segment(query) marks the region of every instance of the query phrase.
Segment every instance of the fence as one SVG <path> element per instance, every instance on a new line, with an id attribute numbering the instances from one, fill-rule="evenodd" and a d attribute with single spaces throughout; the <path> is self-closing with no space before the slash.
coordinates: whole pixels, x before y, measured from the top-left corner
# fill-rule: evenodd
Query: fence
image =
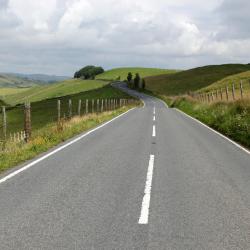
<path id="1" fill-rule="evenodd" d="M 2 145 L 8 140 L 11 142 L 28 142 L 32 135 L 32 129 L 38 129 L 52 122 L 57 122 L 58 128 L 61 128 L 63 122 L 77 116 L 82 116 L 95 113 L 98 114 L 108 111 L 112 111 L 127 105 L 135 104 L 138 100 L 132 99 L 108 98 L 110 99 L 72 100 L 60 100 L 54 99 L 53 101 L 32 103 L 26 103 L 13 108 L 9 107 L 2 107 L 0 113 L 2 117 L 0 125 L 0 141 Z"/>
<path id="2" fill-rule="evenodd" d="M 202 102 L 206 102 L 208 103 L 216 101 L 233 101 L 245 98 L 250 98 L 250 79 L 246 81 L 241 80 L 238 84 L 234 82 L 234 83 L 225 86 L 220 88 L 215 89 L 209 92 L 190 93 L 190 96 Z"/>

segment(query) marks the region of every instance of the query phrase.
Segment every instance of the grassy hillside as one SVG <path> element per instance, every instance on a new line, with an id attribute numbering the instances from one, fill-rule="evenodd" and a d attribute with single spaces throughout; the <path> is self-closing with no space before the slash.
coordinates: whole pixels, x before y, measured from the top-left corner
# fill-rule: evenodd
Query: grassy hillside
<path id="1" fill-rule="evenodd" d="M 4 74 L 0 74 L 0 87 L 5 87 L 10 88 L 8 87 L 23 88 L 30 87 L 38 85 L 39 84 L 35 81 L 30 80 L 21 78 L 13 75 Z"/>
<path id="2" fill-rule="evenodd" d="M 121 80 L 125 80 L 127 78 L 128 72 L 130 72 L 134 75 L 137 73 L 139 73 L 141 77 L 145 77 L 163 74 L 175 73 L 177 71 L 175 70 L 160 69 L 154 68 L 139 68 L 141 67 L 135 68 L 136 67 L 132 68 L 118 68 L 106 71 L 106 72 L 97 76 L 96 79 L 111 80 L 116 80 L 119 76 Z"/>
<path id="3" fill-rule="evenodd" d="M 225 88 L 228 85 L 232 86 L 232 83 L 235 83 L 235 87 L 236 89 L 240 87 L 239 86 L 240 81 L 243 81 L 243 85 L 245 89 L 249 89 L 250 87 L 250 70 L 242 73 L 232 75 L 222 79 L 222 80 L 217 81 L 210 85 L 206 87 L 201 89 L 202 92 L 208 92 L 217 89 L 221 88 Z"/>
<path id="4" fill-rule="evenodd" d="M 36 102 L 41 100 L 53 98 L 62 96 L 75 94 L 81 92 L 100 88 L 108 84 L 106 83 L 108 82 L 92 80 L 70 79 L 72 80 L 68 80 L 50 85 L 42 86 L 37 86 L 15 94 L 6 95 L 4 99 L 2 100 L 9 104 L 14 105 L 20 103 L 24 103 L 25 101 Z"/>
<path id="5" fill-rule="evenodd" d="M 91 100 L 92 99 L 119 98 L 131 98 L 126 94 L 117 89 L 110 86 L 109 84 L 105 86 L 101 87 L 90 90 L 86 90 L 86 91 L 61 97 L 60 96 L 61 104 L 61 113 L 67 117 L 68 113 L 68 100 L 71 99 L 72 101 L 72 108 L 73 114 L 77 114 L 78 100 L 81 99 L 82 101 L 82 110 L 85 111 L 85 100 L 87 99 Z M 57 120 L 57 102 L 58 98 L 53 98 L 51 99 L 44 100 L 37 102 L 31 103 L 31 107 L 32 113 L 31 112 L 32 120 L 32 126 L 33 130 L 41 128 L 47 124 Z M 19 105 L 15 107 L 7 109 L 8 134 L 11 132 L 21 131 L 23 128 L 23 105 Z M 1 116 L 1 110 L 0 112 L 0 118 Z M 91 110 L 91 107 L 88 108 Z"/>
<path id="6" fill-rule="evenodd" d="M 224 65 L 214 65 L 196 68 L 184 71 L 178 72 L 175 74 L 167 74 L 158 76 L 148 77 L 146 79 L 146 88 L 151 91 L 157 94 L 170 95 L 174 95 L 183 94 L 189 91 L 195 91 L 208 86 L 229 76 L 248 71 L 250 70 L 250 65 L 236 64 L 228 64 Z"/>

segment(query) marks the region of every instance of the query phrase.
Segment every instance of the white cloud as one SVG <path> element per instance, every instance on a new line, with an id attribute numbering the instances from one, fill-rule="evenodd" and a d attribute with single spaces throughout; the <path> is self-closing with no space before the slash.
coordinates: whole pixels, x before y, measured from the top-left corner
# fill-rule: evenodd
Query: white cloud
<path id="1" fill-rule="evenodd" d="M 70 74 L 79 67 L 88 64 L 97 64 L 105 67 L 135 65 L 178 68 L 183 67 L 190 67 L 202 64 L 237 61 L 247 62 L 247 56 L 249 56 L 250 33 L 248 27 L 250 17 L 245 13 L 249 3 L 245 0 L 233 1 L 235 0 L 211 0 L 205 4 L 199 0 L 128 0 L 124 1 L 110 0 L 46 0 L 40 1 L 24 0 L 0 0 L 0 46 L 0 57 L 6 57 L 5 64 L 1 64 L 0 71 L 9 71 L 8 67 L 17 71 L 22 71 L 27 68 L 29 72 L 40 72 L 45 71 L 49 73 Z M 7 58 L 6 54 L 12 54 Z M 19 64 L 22 57 L 22 65 Z M 245 14 L 241 16 L 243 10 Z"/>

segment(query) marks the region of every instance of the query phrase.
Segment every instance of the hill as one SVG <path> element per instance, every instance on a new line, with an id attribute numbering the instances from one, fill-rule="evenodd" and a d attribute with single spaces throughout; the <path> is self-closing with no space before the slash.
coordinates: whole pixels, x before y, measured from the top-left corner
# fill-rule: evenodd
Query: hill
<path id="1" fill-rule="evenodd" d="M 9 74 L 0 74 L 0 87 L 8 87 L 23 88 L 32 87 L 38 85 L 39 83 L 35 81 L 27 79 L 20 78 L 20 77 Z M 0 94 L 1 96 L 1 92 Z"/>
<path id="2" fill-rule="evenodd" d="M 178 72 L 175 70 L 160 69 L 154 68 L 149 68 L 131 67 L 127 67 L 123 68 L 117 68 L 109 70 L 97 76 L 96 79 L 109 80 L 115 80 L 119 78 L 120 76 L 120 80 L 124 80 L 127 79 L 127 76 L 130 71 L 133 75 L 133 76 L 137 73 L 139 73 L 141 77 L 145 77 L 158 75 L 163 74 L 168 74 Z"/>
<path id="3" fill-rule="evenodd" d="M 174 95 L 183 94 L 189 91 L 196 91 L 200 89 L 208 86 L 229 76 L 248 71 L 250 70 L 250 65 L 240 64 L 226 64 L 222 65 L 213 65 L 201 67 L 175 73 L 176 74 L 168 74 L 150 77 L 146 77 L 146 89 L 158 94 L 169 95 Z"/>
<path id="4" fill-rule="evenodd" d="M 250 88 L 250 70 L 242 73 L 232 75 L 222 79 L 222 80 L 217 81 L 210 85 L 206 87 L 201 89 L 200 91 L 208 92 L 214 90 L 221 88 L 225 88 L 227 85 L 231 85 L 233 83 L 237 84 L 235 86 L 236 90 L 237 88 L 238 90 L 240 81 L 243 81 L 243 84 L 244 88 Z"/>
<path id="5" fill-rule="evenodd" d="M 18 104 L 23 103 L 26 101 L 34 102 L 57 97 L 68 95 L 76 94 L 80 92 L 92 90 L 100 88 L 108 84 L 107 82 L 94 80 L 71 79 L 62 82 L 56 83 L 52 85 L 41 86 L 37 86 L 30 88 L 25 91 L 23 91 L 13 94 L 6 95 L 3 99 L 3 101 L 4 101 L 10 105 L 14 105 Z"/>
<path id="6" fill-rule="evenodd" d="M 72 77 L 66 76 L 49 75 L 45 74 L 27 74 L 13 73 L 9 73 L 6 75 L 14 76 L 20 78 L 37 82 L 44 83 L 50 83 L 62 81 L 70 79 Z"/>

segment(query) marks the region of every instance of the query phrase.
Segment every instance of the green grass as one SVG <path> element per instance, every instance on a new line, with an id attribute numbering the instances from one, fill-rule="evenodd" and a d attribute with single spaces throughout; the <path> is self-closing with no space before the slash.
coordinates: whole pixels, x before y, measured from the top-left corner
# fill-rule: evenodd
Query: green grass
<path id="1" fill-rule="evenodd" d="M 169 98 L 167 101 L 171 107 L 176 107 L 188 114 L 196 118 L 204 123 L 236 141 L 249 148 L 250 148 L 250 100 L 241 100 L 233 102 L 219 102 L 212 104 L 208 104 L 200 103 L 190 98 L 186 97 L 180 97 L 172 99 L 171 103 Z"/>
<path id="2" fill-rule="evenodd" d="M 96 126 L 104 122 L 109 120 L 118 115 L 128 110 L 133 106 L 128 106 L 112 111 L 106 112 L 99 114 L 91 114 L 87 116 L 79 117 L 75 117 L 69 121 L 65 121 L 64 125 L 62 130 L 58 131 L 55 123 L 51 123 L 34 132 L 31 141 L 28 143 L 17 143 L 7 142 L 5 149 L 5 151 L 0 151 L 0 172 L 6 171 L 8 169 L 27 160 L 31 159 L 43 152 L 46 152 L 47 150 L 72 137 Z"/>
<path id="3" fill-rule="evenodd" d="M 64 113 L 67 117 L 68 113 L 68 100 L 71 99 L 72 103 L 73 114 L 77 114 L 78 100 L 81 99 L 82 101 L 82 110 L 86 109 L 85 108 L 85 100 L 87 99 L 91 100 L 110 98 L 132 98 L 120 90 L 119 90 L 109 85 L 105 85 L 105 86 L 87 91 L 82 92 L 75 94 L 64 96 L 59 98 L 55 98 L 44 100 L 37 102 L 31 103 L 31 107 L 32 125 L 33 130 L 39 129 L 45 126 L 49 123 L 55 121 L 57 118 L 57 100 L 60 99 L 61 101 L 61 111 L 63 117 Z M 19 105 L 8 109 L 7 110 L 8 135 L 13 132 L 17 132 L 23 130 L 23 119 L 24 121 L 23 112 L 23 105 Z M 0 132 L 0 138 L 1 136 L 1 130 Z M 1 118 L 1 112 L 0 115 Z"/>
<path id="4" fill-rule="evenodd" d="M 119 76 L 121 81 L 127 79 L 127 76 L 130 71 L 134 77 L 136 73 L 139 73 L 142 78 L 150 76 L 158 75 L 163 74 L 175 73 L 177 71 L 175 70 L 160 69 L 154 68 L 148 68 L 132 67 L 130 67 L 125 68 L 118 68 L 106 71 L 106 72 L 97 76 L 96 79 L 111 80 L 117 80 Z"/>
<path id="5" fill-rule="evenodd" d="M 186 93 L 189 91 L 196 91 L 200 89 L 204 88 L 229 76 L 248 71 L 250 70 L 250 65 L 238 64 L 226 64 L 224 65 L 214 65 L 196 68 L 184 71 L 178 72 L 175 74 L 169 74 L 157 76 L 149 77 L 146 78 L 146 88 L 154 93 L 158 94 L 169 95 L 169 96 L 174 95 L 178 95 Z"/>
<path id="6" fill-rule="evenodd" d="M 72 80 L 68 80 L 61 82 L 52 84 L 44 86 L 37 86 L 15 94 L 10 94 L 5 96 L 2 100 L 10 105 L 14 105 L 18 104 L 23 103 L 26 101 L 34 102 L 41 101 L 41 100 L 54 98 L 62 96 L 76 94 L 80 92 L 101 88 L 109 83 L 106 83 L 108 82 L 93 80 L 92 80 L 70 79 Z"/>

